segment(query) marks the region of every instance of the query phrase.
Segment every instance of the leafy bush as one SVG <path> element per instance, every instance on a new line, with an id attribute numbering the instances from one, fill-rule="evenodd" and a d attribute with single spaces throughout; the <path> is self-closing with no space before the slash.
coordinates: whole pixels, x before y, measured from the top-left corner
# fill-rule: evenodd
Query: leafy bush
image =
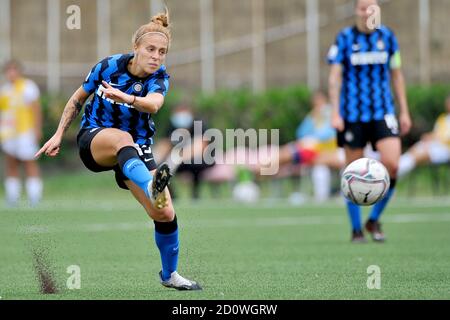
<path id="1" fill-rule="evenodd" d="M 256 95 L 249 89 L 233 90 L 221 90 L 214 94 L 198 94 L 190 99 L 198 116 L 206 120 L 209 126 L 222 130 L 236 128 L 246 129 L 250 128 L 261 129 L 280 129 L 280 143 L 285 143 L 293 140 L 295 135 L 295 129 L 309 111 L 311 93 L 305 86 L 294 86 L 290 87 L 272 89 Z M 408 88 L 407 94 L 414 125 L 413 129 L 410 135 L 404 139 L 405 145 L 409 145 L 419 139 L 421 134 L 432 129 L 434 122 L 438 115 L 444 112 L 444 102 L 446 97 L 450 92 L 450 84 L 446 85 L 435 85 L 428 87 L 412 86 Z M 67 97 L 43 95 L 42 100 L 44 115 L 44 139 L 50 138 L 58 125 L 61 114 L 67 101 Z M 161 136 L 168 128 L 171 110 L 179 103 L 187 100 L 184 92 L 174 90 L 169 93 L 165 105 L 154 117 L 157 128 L 157 136 Z M 64 147 L 61 152 L 60 161 L 72 163 L 79 160 L 65 155 L 67 154 L 74 155 L 71 149 L 76 148 L 76 135 L 78 131 L 81 116 L 74 122 L 65 137 Z"/>

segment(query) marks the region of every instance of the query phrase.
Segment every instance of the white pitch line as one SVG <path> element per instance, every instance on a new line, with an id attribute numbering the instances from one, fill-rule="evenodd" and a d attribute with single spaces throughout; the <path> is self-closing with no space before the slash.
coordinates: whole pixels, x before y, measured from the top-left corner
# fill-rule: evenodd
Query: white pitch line
<path id="1" fill-rule="evenodd" d="M 262 227 L 266 228 L 311 225 L 339 225 L 348 223 L 346 217 L 341 218 L 337 217 L 319 217 L 308 216 L 304 217 L 293 217 L 261 218 L 251 219 L 247 218 L 237 219 L 210 219 L 192 220 L 184 221 L 183 227 L 192 228 L 222 228 L 257 227 Z M 86 232 L 90 233 L 103 232 L 148 230 L 152 228 L 152 223 L 148 222 L 144 223 L 132 222 L 125 222 L 121 223 L 103 223 L 72 225 L 32 225 L 23 227 L 18 230 L 19 233 L 32 234 L 78 232 Z M 450 222 L 450 213 L 442 214 L 405 214 L 386 216 L 383 220 L 389 223 L 398 223 L 402 224 L 407 223 L 440 222 Z"/>
<path id="2" fill-rule="evenodd" d="M 174 203 L 176 208 L 187 209 L 189 210 L 198 208 L 211 211 L 211 212 L 225 209 L 234 210 L 252 210 L 297 209 L 319 208 L 325 210 L 342 210 L 345 206 L 343 200 L 338 198 L 334 198 L 327 202 L 322 204 L 311 201 L 307 201 L 301 205 L 291 205 L 287 199 L 263 199 L 256 204 L 239 204 L 232 200 L 219 200 L 220 206 L 217 201 L 212 199 L 203 200 L 197 203 L 182 200 Z M 142 210 L 139 204 L 134 201 L 129 199 L 104 201 L 88 200 L 83 199 L 83 201 L 65 199 L 63 200 L 47 200 L 35 208 L 22 207 L 17 209 L 13 209 L 0 206 L 1 211 L 8 212 L 30 212 L 43 213 L 73 211 L 81 212 L 88 211 L 114 212 L 123 211 L 138 211 Z M 399 198 L 389 204 L 389 208 L 394 209 L 401 209 L 416 208 L 420 209 L 435 208 L 450 208 L 450 197 L 432 198 L 426 197 L 422 198 L 409 199 Z"/>

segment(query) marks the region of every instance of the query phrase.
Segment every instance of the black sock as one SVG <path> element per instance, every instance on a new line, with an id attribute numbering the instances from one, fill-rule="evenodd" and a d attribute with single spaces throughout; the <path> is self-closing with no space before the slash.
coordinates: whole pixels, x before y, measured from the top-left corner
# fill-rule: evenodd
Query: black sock
<path id="1" fill-rule="evenodd" d="M 160 234 L 171 234 L 175 232 L 178 228 L 176 215 L 175 214 L 174 220 L 170 222 L 160 222 L 154 221 L 155 227 L 155 231 L 159 233 Z"/>
<path id="2" fill-rule="evenodd" d="M 391 179 L 390 182 L 390 189 L 394 189 L 396 187 L 397 179 Z"/>
<path id="3" fill-rule="evenodd" d="M 134 158 L 140 159 L 137 151 L 134 147 L 130 146 L 126 146 L 119 150 L 119 151 L 117 154 L 118 164 L 119 162 L 120 168 L 121 169 L 123 169 L 124 166 L 127 161 Z"/>

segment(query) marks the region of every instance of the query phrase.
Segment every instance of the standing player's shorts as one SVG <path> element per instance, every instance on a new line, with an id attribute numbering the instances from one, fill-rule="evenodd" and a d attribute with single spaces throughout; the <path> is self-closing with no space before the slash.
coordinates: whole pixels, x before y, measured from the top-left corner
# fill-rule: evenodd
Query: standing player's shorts
<path id="1" fill-rule="evenodd" d="M 2 142 L 2 150 L 7 154 L 21 161 L 29 161 L 34 160 L 34 156 L 39 149 L 37 144 L 37 140 L 35 135 L 33 131 L 28 131 L 28 132 L 21 134 L 17 137 L 9 138 Z"/>
<path id="2" fill-rule="evenodd" d="M 387 138 L 395 137 L 399 137 L 399 125 L 394 115 L 386 115 L 385 120 L 366 122 L 368 123 L 360 122 L 353 123 L 345 122 L 345 127 L 344 131 L 338 133 L 338 146 L 343 147 L 347 146 L 353 149 L 364 149 L 369 142 L 370 142 L 374 151 L 376 151 L 376 146 L 377 142 Z"/>
<path id="3" fill-rule="evenodd" d="M 119 165 L 112 167 L 103 167 L 96 163 L 91 152 L 91 143 L 94 137 L 100 132 L 107 128 L 94 128 L 92 129 L 81 129 L 77 137 L 77 141 L 79 149 L 79 154 L 82 161 L 86 168 L 93 172 L 97 173 L 107 171 L 113 170 L 115 173 L 115 178 L 117 183 L 120 188 L 128 190 L 128 188 L 124 182 L 125 181 L 129 180 L 123 173 Z M 145 164 L 149 171 L 151 171 L 157 168 L 157 166 L 152 153 L 150 145 L 139 145 L 135 144 L 135 147 L 138 152 L 140 158 Z"/>

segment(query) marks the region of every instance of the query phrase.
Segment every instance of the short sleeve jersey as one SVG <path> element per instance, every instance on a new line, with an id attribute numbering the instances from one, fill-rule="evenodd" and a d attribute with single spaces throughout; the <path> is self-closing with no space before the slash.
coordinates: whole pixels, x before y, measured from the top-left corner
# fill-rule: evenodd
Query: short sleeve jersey
<path id="1" fill-rule="evenodd" d="M 110 128 L 116 128 L 130 133 L 136 143 L 141 144 L 153 144 L 152 138 L 156 130 L 154 122 L 150 114 L 137 111 L 134 107 L 124 103 L 117 103 L 110 99 L 104 97 L 101 89 L 103 88 L 102 81 L 106 81 L 110 85 L 128 94 L 140 97 L 144 97 L 151 93 L 159 93 L 165 96 L 169 88 L 169 76 L 166 72 L 166 67 L 163 65 L 154 73 L 146 78 L 140 78 L 136 77 L 129 72 L 127 67 L 129 62 L 133 57 L 133 54 L 119 54 L 106 58 L 93 67 L 82 86 L 85 91 L 89 94 L 94 94 L 93 98 L 87 103 L 82 119 L 81 126 L 82 129 L 88 129 L 101 127 Z"/>
<path id="2" fill-rule="evenodd" d="M 362 33 L 355 26 L 345 28 L 337 35 L 335 43 L 330 49 L 328 56 L 328 64 L 342 64 L 343 72 L 343 80 L 340 98 L 340 112 L 343 119 L 351 123 L 360 122 L 367 122 L 381 120 L 388 114 L 395 114 L 395 106 L 391 88 L 391 70 L 400 67 L 401 61 L 397 39 L 392 30 L 384 26 L 376 29 L 370 34 Z"/>

